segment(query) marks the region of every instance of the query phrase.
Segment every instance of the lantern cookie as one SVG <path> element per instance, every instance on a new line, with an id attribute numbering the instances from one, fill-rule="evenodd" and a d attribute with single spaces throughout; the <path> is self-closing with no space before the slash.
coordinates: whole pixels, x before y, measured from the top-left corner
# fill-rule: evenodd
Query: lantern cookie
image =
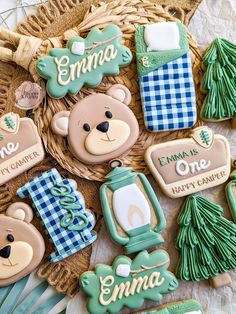
<path id="1" fill-rule="evenodd" d="M 30 223 L 33 217 L 33 212 L 30 206 L 20 201 L 9 206 L 5 215 L 0 213 L 0 265 L 1 263 L 0 272 L 0 286 L 6 286 L 19 280 L 27 275 L 31 272 L 38 266 L 42 259 L 45 251 L 45 246 L 43 238 L 37 229 Z"/>
<path id="2" fill-rule="evenodd" d="M 129 90 L 123 85 L 117 84 L 111 87 L 105 94 L 97 93 L 86 97 L 77 103 L 71 112 L 67 111 L 61 111 L 54 115 L 51 124 L 52 129 L 55 134 L 62 136 L 67 136 L 68 142 L 71 148 L 72 153 L 81 161 L 88 164 L 97 164 L 117 158 L 128 152 L 137 140 L 139 133 L 139 127 L 135 116 L 128 106 L 131 100 L 131 95 Z"/>
<path id="3" fill-rule="evenodd" d="M 137 308 L 143 305 L 145 298 L 157 302 L 158 302 L 162 299 L 162 295 L 170 292 L 176 290 L 178 286 L 178 282 L 174 275 L 166 269 L 169 267 L 169 255 L 163 250 L 157 250 L 149 254 L 146 250 L 138 254 L 133 261 L 129 258 L 125 256 L 120 256 L 115 259 L 112 266 L 104 265 L 102 264 L 96 265 L 95 271 L 86 272 L 80 276 L 80 285 L 83 291 L 89 296 L 89 300 L 86 306 L 90 314 L 117 313 L 125 306 L 131 309 Z"/>
<path id="4" fill-rule="evenodd" d="M 62 179 L 56 169 L 52 169 L 32 179 L 17 191 L 18 196 L 23 198 L 29 196 L 49 236 L 52 243 L 54 244 L 56 251 L 50 255 L 50 259 L 52 262 L 56 262 L 65 258 L 81 250 L 95 241 L 97 237 L 96 232 L 92 231 L 95 224 L 95 220 L 93 214 L 89 211 L 85 209 L 84 198 L 77 190 L 77 182 L 71 179 Z"/>
<path id="5" fill-rule="evenodd" d="M 135 32 L 137 69 L 139 77 L 141 98 L 142 102 L 145 126 L 148 130 L 154 132 L 171 130 L 175 130 L 192 127 L 196 121 L 196 107 L 195 92 L 192 72 L 191 57 L 185 27 L 180 22 L 161 22 L 152 24 L 139 26 Z"/>
<path id="6" fill-rule="evenodd" d="M 67 93 L 72 94 L 77 94 L 84 85 L 95 87 L 99 85 L 104 75 L 119 75 L 119 68 L 126 66 L 132 61 L 132 55 L 130 49 L 121 44 L 122 37 L 122 33 L 119 27 L 115 25 L 107 25 L 102 32 L 97 28 L 93 28 L 87 36 L 87 38 L 75 37 L 69 40 L 66 48 L 55 48 L 50 51 L 49 56 L 46 56 L 39 59 L 36 64 L 36 71 L 44 78 L 48 79 L 47 86 L 47 91 L 50 96 L 54 98 L 59 98 L 64 97 Z"/>
<path id="7" fill-rule="evenodd" d="M 162 305 L 152 309 L 146 310 L 140 311 L 142 312 L 138 312 L 135 314 L 204 314 L 203 308 L 202 307 L 200 303 L 194 300 L 184 300 L 186 301 L 175 302 Z"/>
<path id="8" fill-rule="evenodd" d="M 32 120 L 28 118 L 20 118 L 18 114 L 12 113 L 8 113 L 0 117 L 0 185 L 6 183 L 6 182 L 24 172 L 43 160 L 44 156 L 44 151 L 41 140 L 38 134 L 37 129 Z"/>
<path id="9" fill-rule="evenodd" d="M 100 189 L 100 195 L 101 203 L 106 224 L 113 240 L 117 243 L 125 246 L 125 252 L 129 254 L 154 246 L 164 242 L 163 237 L 158 233 L 166 226 L 166 221 L 162 210 L 154 192 L 149 182 L 144 174 L 132 172 L 132 168 L 124 167 L 117 167 L 110 172 L 106 177 L 107 182 L 102 185 Z"/>
<path id="10" fill-rule="evenodd" d="M 203 126 L 195 129 L 190 134 L 190 138 L 176 140 L 165 143 L 154 145 L 148 148 L 145 154 L 145 160 L 151 172 L 159 184 L 165 194 L 172 198 L 182 197 L 202 190 L 216 186 L 225 182 L 229 178 L 231 164 L 230 155 L 230 150 L 228 142 L 226 138 L 220 135 L 214 135 L 210 128 Z"/>

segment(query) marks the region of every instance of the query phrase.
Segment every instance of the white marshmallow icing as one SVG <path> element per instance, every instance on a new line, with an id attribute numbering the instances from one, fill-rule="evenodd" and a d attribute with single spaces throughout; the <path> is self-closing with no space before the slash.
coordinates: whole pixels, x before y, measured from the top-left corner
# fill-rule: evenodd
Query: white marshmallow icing
<path id="1" fill-rule="evenodd" d="M 146 25 L 144 31 L 144 39 L 147 46 L 147 51 L 164 51 L 180 49 L 180 44 L 179 46 L 180 39 L 180 35 L 178 25 L 174 22 L 158 22 L 160 23 L 149 24 L 151 25 Z"/>

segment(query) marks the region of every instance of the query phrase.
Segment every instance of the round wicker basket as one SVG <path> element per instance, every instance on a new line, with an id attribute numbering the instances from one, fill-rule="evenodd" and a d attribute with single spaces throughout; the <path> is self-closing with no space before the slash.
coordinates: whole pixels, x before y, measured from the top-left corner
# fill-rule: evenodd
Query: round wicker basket
<path id="1" fill-rule="evenodd" d="M 143 157 L 145 149 L 155 143 L 167 141 L 184 136 L 188 130 L 183 130 L 171 132 L 151 133 L 145 129 L 144 124 L 141 106 L 138 80 L 135 61 L 134 57 L 132 62 L 128 67 L 121 69 L 120 76 L 109 76 L 105 77 L 100 85 L 96 89 L 84 88 L 75 96 L 67 96 L 59 100 L 53 99 L 48 96 L 43 105 L 38 107 L 35 111 L 35 121 L 47 151 L 58 161 L 60 165 L 72 173 L 79 176 L 90 180 L 103 181 L 105 176 L 110 170 L 107 163 L 96 165 L 86 165 L 75 158 L 69 149 L 67 140 L 54 135 L 50 128 L 50 123 L 53 116 L 56 112 L 63 110 L 70 110 L 79 100 L 92 93 L 97 92 L 104 92 L 112 85 L 117 83 L 126 85 L 130 90 L 132 95 L 132 101 L 130 106 L 137 118 L 140 128 L 140 134 L 137 142 L 126 156 L 121 159 L 125 166 L 133 167 L 134 171 L 141 172 L 147 174 L 148 170 Z M 104 28 L 108 23 L 113 23 L 119 26 L 122 30 L 125 43 L 130 49 L 135 57 L 134 33 L 136 28 L 139 24 L 153 23 L 160 21 L 171 21 L 176 19 L 160 6 L 150 1 L 144 0 L 118 0 L 109 3 L 91 7 L 80 24 L 70 32 L 86 36 L 87 32 L 93 27 Z M 200 83 L 202 75 L 201 64 L 201 55 L 196 43 L 188 32 L 189 43 L 192 54 L 192 60 L 193 72 L 197 97 L 197 105 L 199 110 L 203 97 L 200 88 Z M 198 120 L 198 124 L 202 122 Z"/>

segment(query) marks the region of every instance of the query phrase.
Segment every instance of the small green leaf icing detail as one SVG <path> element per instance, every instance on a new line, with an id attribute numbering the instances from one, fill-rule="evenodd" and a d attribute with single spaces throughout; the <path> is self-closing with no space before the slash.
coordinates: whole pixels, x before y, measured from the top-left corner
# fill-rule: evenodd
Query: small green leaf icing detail
<path id="1" fill-rule="evenodd" d="M 80 284 L 81 288 L 89 297 L 87 308 L 90 314 L 100 314 L 109 313 L 113 314 L 117 313 L 125 306 L 132 309 L 140 307 L 144 302 L 145 298 L 157 302 L 162 299 L 162 295 L 171 291 L 176 290 L 178 286 L 178 282 L 174 275 L 166 269 L 169 267 L 169 255 L 163 250 L 157 250 L 149 254 L 146 250 L 138 254 L 133 261 L 129 258 L 125 256 L 121 256 L 117 257 L 111 266 L 100 264 L 97 265 L 94 271 L 85 272 L 80 278 Z M 129 271 L 124 273 L 124 269 Z"/>
<path id="2" fill-rule="evenodd" d="M 120 67 L 126 66 L 132 61 L 132 54 L 129 48 L 121 44 L 122 36 L 122 32 L 118 26 L 112 24 L 105 27 L 102 31 L 97 28 L 93 28 L 89 33 L 86 38 L 79 37 L 75 37 L 69 40 L 66 48 L 55 48 L 50 51 L 49 55 L 38 59 L 36 66 L 36 70 L 40 76 L 48 80 L 47 83 L 47 91 L 50 96 L 56 98 L 64 97 L 68 93 L 74 95 L 85 85 L 92 87 L 95 87 L 99 85 L 104 75 L 118 75 Z"/>
<path id="3" fill-rule="evenodd" d="M 8 128 L 9 129 L 14 130 L 15 126 L 15 124 L 13 120 L 10 116 L 6 116 L 4 119 L 5 123 Z"/>
<path id="4" fill-rule="evenodd" d="M 210 144 L 211 140 L 209 133 L 205 130 L 203 130 L 200 132 L 200 136 L 203 144 L 208 145 Z"/>
<path id="5" fill-rule="evenodd" d="M 177 245 L 180 250 L 180 258 L 176 272 L 178 279 L 185 280 L 197 281 L 209 278 L 228 271 L 228 270 L 236 268 L 236 225 L 222 216 L 224 208 L 199 195 L 191 195 L 186 199 L 177 221 L 180 226 L 180 230 L 177 239 Z"/>
<path id="6" fill-rule="evenodd" d="M 223 120 L 233 118 L 236 114 L 236 65 L 235 61 L 236 57 L 236 45 L 222 38 L 215 39 L 207 50 L 203 58 L 203 62 L 206 67 L 206 71 L 204 75 L 202 87 L 208 93 L 204 101 L 201 112 L 201 117 L 206 120 Z"/>

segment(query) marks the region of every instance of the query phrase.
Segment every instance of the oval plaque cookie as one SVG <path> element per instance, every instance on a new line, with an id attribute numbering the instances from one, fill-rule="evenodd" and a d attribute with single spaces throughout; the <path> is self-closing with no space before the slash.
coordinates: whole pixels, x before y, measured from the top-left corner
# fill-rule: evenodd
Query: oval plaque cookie
<path id="1" fill-rule="evenodd" d="M 202 190 L 216 186 L 223 183 L 228 179 L 230 172 L 230 148 L 227 140 L 223 135 L 213 134 L 212 130 L 206 126 L 202 126 L 194 129 L 190 134 L 189 138 L 181 139 L 155 145 L 149 147 L 145 154 L 145 160 L 151 172 L 166 195 L 172 198 L 176 198 L 191 194 Z"/>

